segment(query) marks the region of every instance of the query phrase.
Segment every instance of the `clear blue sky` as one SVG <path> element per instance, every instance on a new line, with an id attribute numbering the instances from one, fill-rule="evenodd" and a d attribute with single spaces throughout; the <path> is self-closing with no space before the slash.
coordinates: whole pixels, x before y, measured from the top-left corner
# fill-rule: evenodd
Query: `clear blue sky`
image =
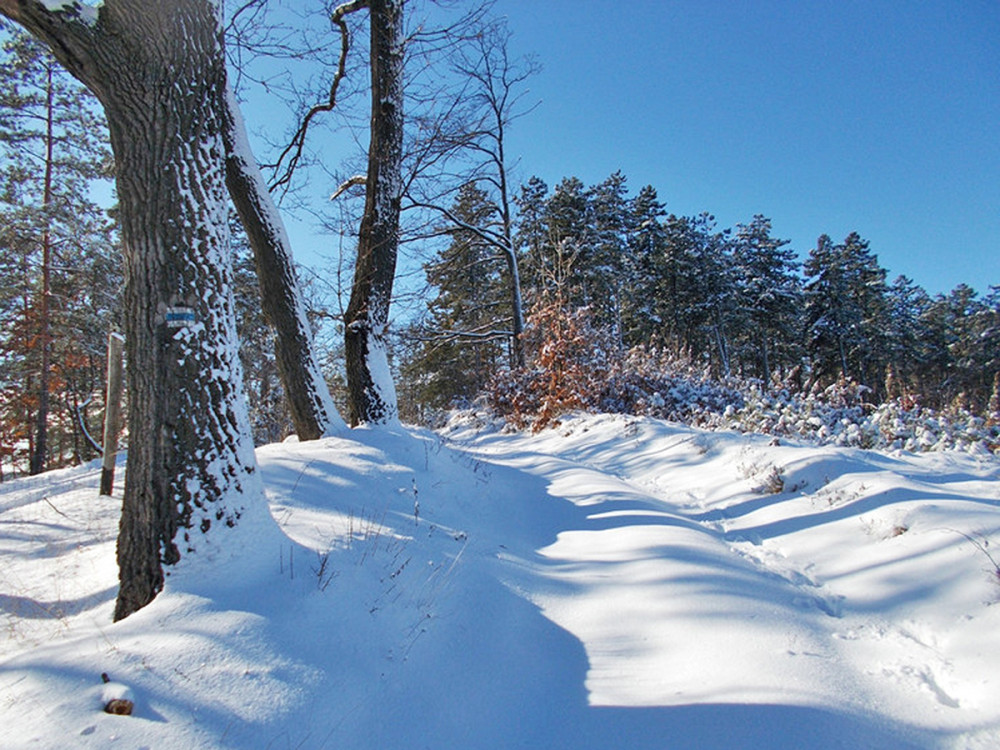
<path id="1" fill-rule="evenodd" d="M 775 232 L 804 256 L 823 232 L 839 241 L 855 229 L 868 241 L 891 277 L 905 273 L 932 293 L 945 292 L 964 281 L 981 293 L 1000 280 L 1000 2 L 996 0 L 834 2 L 671 0 L 497 0 L 496 13 L 508 16 L 515 53 L 535 53 L 544 70 L 529 85 L 539 107 L 511 130 L 510 147 L 520 159 L 518 178 L 538 175 L 551 186 L 571 174 L 592 185 L 619 169 L 627 176 L 633 194 L 646 183 L 654 186 L 670 211 L 679 214 L 714 212 L 721 226 L 732 226 L 760 212 L 772 219 Z"/>

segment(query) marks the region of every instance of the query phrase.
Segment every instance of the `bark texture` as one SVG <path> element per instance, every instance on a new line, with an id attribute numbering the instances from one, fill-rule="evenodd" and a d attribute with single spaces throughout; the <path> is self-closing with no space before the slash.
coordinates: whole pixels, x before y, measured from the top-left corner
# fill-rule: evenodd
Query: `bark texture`
<path id="1" fill-rule="evenodd" d="M 0 11 L 49 44 L 56 57 L 97 95 L 105 108 L 116 162 L 125 267 L 125 326 L 130 423 L 126 482 L 117 551 L 121 579 L 114 619 L 123 618 L 151 601 L 163 587 L 164 567 L 207 544 L 217 529 L 236 525 L 251 498 L 244 491 L 258 484 L 242 394 L 231 294 L 231 274 L 226 217 L 225 152 L 223 141 L 226 77 L 217 4 L 208 0 L 176 0 L 165 4 L 136 0 L 106 0 L 98 9 L 73 6 L 52 12 L 35 0 L 0 0 Z"/>
<path id="2" fill-rule="evenodd" d="M 240 111 L 230 91 L 227 96 L 225 137 L 227 186 L 253 251 L 263 311 L 274 333 L 276 361 L 296 432 L 300 440 L 315 439 L 344 427 L 322 376 L 295 271 L 287 233 L 250 149 Z"/>
<path id="3" fill-rule="evenodd" d="M 350 424 L 387 422 L 397 419 L 398 411 L 393 384 L 389 373 L 385 341 L 399 240 L 403 120 L 403 0 L 371 0 L 369 4 L 371 32 L 372 99 L 371 138 L 368 155 L 365 208 L 361 225 L 352 294 L 346 311 L 345 340 Z"/>

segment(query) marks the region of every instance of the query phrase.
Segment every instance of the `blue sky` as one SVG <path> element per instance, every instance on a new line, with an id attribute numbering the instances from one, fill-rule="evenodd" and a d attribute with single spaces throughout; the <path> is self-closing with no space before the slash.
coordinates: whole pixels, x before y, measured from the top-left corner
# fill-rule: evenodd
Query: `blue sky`
<path id="1" fill-rule="evenodd" d="M 891 278 L 905 273 L 932 293 L 945 292 L 965 281 L 981 293 L 1000 280 L 1000 1 L 956 0 L 949 2 L 839 2 L 728 1 L 497 0 L 495 11 L 508 18 L 515 53 L 534 53 L 544 69 L 529 85 L 538 108 L 515 125 L 509 136 L 521 181 L 535 174 L 551 185 L 572 174 L 590 185 L 621 169 L 633 193 L 651 183 L 674 214 L 712 212 L 722 226 L 732 226 L 760 213 L 772 218 L 775 233 L 804 256 L 823 232 L 839 241 L 854 230 L 867 239 Z"/>

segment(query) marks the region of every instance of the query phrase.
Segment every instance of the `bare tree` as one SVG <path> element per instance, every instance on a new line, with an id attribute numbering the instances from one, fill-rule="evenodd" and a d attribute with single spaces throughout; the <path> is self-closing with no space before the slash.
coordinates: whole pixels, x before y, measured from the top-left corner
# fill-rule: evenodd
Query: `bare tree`
<path id="1" fill-rule="evenodd" d="M 290 243 L 282 221 L 251 151 L 240 111 L 231 90 L 227 92 L 226 125 L 223 131 L 226 148 L 226 178 L 228 188 L 253 252 L 263 310 L 274 333 L 276 362 L 297 435 L 302 440 L 314 439 L 345 426 L 333 403 L 321 371 L 292 259 Z"/>
<path id="2" fill-rule="evenodd" d="M 402 3 L 373 3 L 368 0 L 348 0 L 329 10 L 330 21 L 340 39 L 339 52 L 328 89 L 303 108 L 299 123 L 276 161 L 273 188 L 285 192 L 302 163 L 308 132 L 327 114 L 337 109 L 349 66 L 348 56 L 353 44 L 347 18 L 363 8 L 369 11 L 372 105 L 366 173 L 346 179 L 333 196 L 338 197 L 352 187 L 364 186 L 366 195 L 350 299 L 344 313 L 350 423 L 394 420 L 396 413 L 395 396 L 387 362 L 386 334 L 400 238 L 399 217 L 403 165 L 403 100 L 419 99 L 424 93 L 414 93 L 416 76 L 410 75 L 403 91 L 403 49 L 421 49 L 417 67 L 430 67 L 426 62 L 446 49 L 449 55 L 460 45 L 480 38 L 485 5 L 464 13 L 454 24 L 441 28 L 419 23 L 408 35 L 403 29 Z M 459 103 L 439 123 L 443 130 L 435 137 L 435 150 L 424 148 L 411 159 L 414 175 L 430 166 L 420 158 L 428 155 L 433 165 L 454 145 L 443 134 L 458 121 Z M 481 138 L 482 123 L 478 120 L 459 129 L 466 144 Z M 393 42 L 385 42 L 387 30 L 379 31 L 379 15 L 393 18 Z M 514 283 L 517 335 L 521 328 L 519 283 Z M 507 233 L 510 237 L 510 206 L 504 189 Z M 261 0 L 252 0 L 240 8 L 257 12 Z M 507 256 L 516 274 L 516 259 L 511 251 Z M 478 110 L 475 115 L 481 120 L 487 116 Z M 506 182 L 506 170 L 502 169 L 501 181 Z M 501 147 L 500 164 L 504 165 Z"/>
<path id="3" fill-rule="evenodd" d="M 540 69 L 531 57 L 512 59 L 509 53 L 510 33 L 502 23 L 494 22 L 480 27 L 477 33 L 456 46 L 451 56 L 453 73 L 460 85 L 451 105 L 438 114 L 435 121 L 423 127 L 427 135 L 416 150 L 417 164 L 407 185 L 406 207 L 429 209 L 442 215 L 451 226 L 471 233 L 493 248 L 506 267 L 509 293 L 511 357 L 513 366 L 524 365 L 523 345 L 524 317 L 517 252 L 514 242 L 510 168 L 507 152 L 507 132 L 513 122 L 534 108 L 523 105 L 524 83 Z M 471 182 L 486 189 L 494 207 L 485 222 L 472 224 L 459 218 L 448 206 L 450 192 L 427 193 L 428 172 L 439 178 L 457 161 L 466 165 L 453 174 L 446 190 L 452 191 Z"/>
<path id="4" fill-rule="evenodd" d="M 403 72 L 404 52 L 402 0 L 369 0 L 371 36 L 371 137 L 368 155 L 365 207 L 360 230 L 353 286 L 345 317 L 345 348 L 348 382 L 349 420 L 352 426 L 362 423 L 386 423 L 398 417 L 395 389 L 389 370 L 385 339 L 399 243 L 399 217 L 402 186 L 403 100 Z"/>

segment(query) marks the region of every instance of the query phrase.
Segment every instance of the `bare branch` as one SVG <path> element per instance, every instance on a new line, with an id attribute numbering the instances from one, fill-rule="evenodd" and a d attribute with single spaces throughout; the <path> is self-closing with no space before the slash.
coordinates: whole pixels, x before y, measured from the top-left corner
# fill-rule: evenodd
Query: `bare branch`
<path id="1" fill-rule="evenodd" d="M 502 233 L 496 232 L 484 227 L 477 226 L 459 219 L 450 209 L 437 205 L 415 201 L 408 205 L 414 208 L 423 208 L 437 211 L 456 227 L 474 234 L 489 245 L 502 251 L 506 254 L 512 253 L 513 249 Z"/>
<path id="2" fill-rule="evenodd" d="M 311 107 L 306 113 L 287 147 L 283 150 L 274 166 L 276 178 L 270 187 L 272 191 L 281 186 L 287 186 L 291 180 L 302 154 L 308 129 L 314 117 L 321 113 L 333 110 L 336 106 L 339 87 L 345 75 L 347 58 L 350 47 L 350 33 L 345 19 L 347 15 L 368 7 L 368 0 L 350 0 L 336 7 L 331 16 L 331 22 L 338 27 L 341 37 L 341 48 L 336 72 L 330 86 L 327 100 Z"/>

